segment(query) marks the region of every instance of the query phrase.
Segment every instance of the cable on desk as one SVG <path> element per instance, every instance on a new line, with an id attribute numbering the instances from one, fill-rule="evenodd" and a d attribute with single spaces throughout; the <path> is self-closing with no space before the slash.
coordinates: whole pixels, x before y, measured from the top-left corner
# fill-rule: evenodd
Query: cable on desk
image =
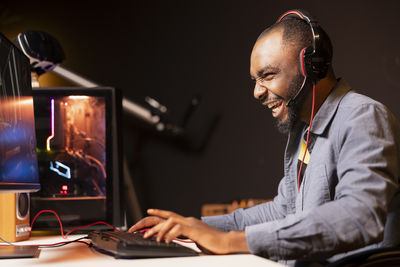
<path id="1" fill-rule="evenodd" d="M 60 230 L 62 238 L 65 239 L 73 232 L 83 228 L 99 224 L 104 224 L 110 227 L 116 231 L 120 231 L 119 230 L 115 228 L 115 227 L 108 223 L 103 221 L 99 221 L 89 224 L 77 227 L 68 232 L 64 235 L 63 225 L 59 216 L 55 211 L 51 210 L 41 210 L 36 214 L 32 220 L 31 225 L 31 229 L 33 229 L 33 225 L 39 215 L 43 213 L 51 213 L 55 215 L 56 216 L 60 226 Z M 87 245 L 88 246 L 92 245 L 91 244 L 80 240 L 84 239 L 88 239 L 88 235 L 74 240 L 69 241 L 59 242 L 52 244 L 45 244 L 33 245 L 35 246 L 39 246 L 39 248 L 52 248 L 59 247 L 75 242 L 83 243 Z M 0 244 L 0 246 L 31 246 L 29 245 L 16 245 L 0 237 L 0 240 L 6 244 Z"/>
<path id="2" fill-rule="evenodd" d="M 36 214 L 32 220 L 31 225 L 31 229 L 33 229 L 33 225 L 38 216 L 43 213 L 53 213 L 57 218 L 60 226 L 61 236 L 65 239 L 63 231 L 63 226 L 60 218 L 56 212 L 52 210 L 42 210 L 40 211 Z"/>
<path id="3" fill-rule="evenodd" d="M 60 227 L 61 234 L 62 238 L 66 239 L 68 235 L 69 235 L 73 232 L 83 228 L 99 224 L 103 224 L 108 226 L 115 230 L 115 231 L 119 231 L 119 230 L 115 228 L 115 227 L 108 223 L 103 221 L 99 221 L 89 224 L 77 227 L 68 232 L 64 235 L 64 232 L 62 222 L 60 218 L 56 212 L 52 210 L 41 210 L 36 214 L 32 220 L 31 225 L 31 229 L 33 229 L 33 225 L 38 216 L 43 213 L 51 213 L 55 215 L 57 217 Z"/>
<path id="4" fill-rule="evenodd" d="M 64 246 L 75 242 L 80 243 L 82 243 L 88 246 L 89 248 L 91 245 L 91 243 L 85 242 L 80 240 L 84 239 L 88 239 L 88 236 L 83 236 L 85 237 L 78 238 L 74 240 L 61 242 L 50 244 L 44 244 L 36 245 L 40 248 L 55 248 Z"/>
<path id="5" fill-rule="evenodd" d="M 91 243 L 80 241 L 83 239 L 88 239 L 88 236 L 85 236 L 74 240 L 68 241 L 59 242 L 51 244 L 31 244 L 27 245 L 19 244 L 15 244 L 7 241 L 0 237 L 0 240 L 4 242 L 6 244 L 0 244 L 0 246 L 16 246 L 14 247 L 20 246 L 24 247 L 31 246 L 37 246 L 40 248 L 54 248 L 64 246 L 75 242 L 82 243 L 90 247 L 91 245 Z"/>
<path id="6" fill-rule="evenodd" d="M 0 236 L 0 240 L 8 245 L 13 246 L 14 244 L 10 242 L 7 241 L 1 237 Z"/>

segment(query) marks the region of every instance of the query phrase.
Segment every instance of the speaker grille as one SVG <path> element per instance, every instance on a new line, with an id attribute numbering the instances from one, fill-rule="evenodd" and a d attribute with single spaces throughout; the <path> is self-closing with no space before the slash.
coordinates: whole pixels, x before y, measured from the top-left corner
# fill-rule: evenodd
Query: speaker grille
<path id="1" fill-rule="evenodd" d="M 30 202 L 29 193 L 18 193 L 16 203 L 17 203 L 16 208 L 16 213 L 19 220 L 22 220 L 28 217 L 29 215 Z"/>

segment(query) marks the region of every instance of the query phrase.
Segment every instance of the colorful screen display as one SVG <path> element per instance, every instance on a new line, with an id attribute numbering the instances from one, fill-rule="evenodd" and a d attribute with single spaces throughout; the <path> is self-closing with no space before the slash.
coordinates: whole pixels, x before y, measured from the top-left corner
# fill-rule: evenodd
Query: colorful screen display
<path id="1" fill-rule="evenodd" d="M 40 187 L 38 175 L 38 170 L 36 149 L 35 126 L 30 71 L 30 65 L 28 60 L 19 49 L 12 45 L 8 39 L 0 34 L 0 191 L 37 191 Z"/>

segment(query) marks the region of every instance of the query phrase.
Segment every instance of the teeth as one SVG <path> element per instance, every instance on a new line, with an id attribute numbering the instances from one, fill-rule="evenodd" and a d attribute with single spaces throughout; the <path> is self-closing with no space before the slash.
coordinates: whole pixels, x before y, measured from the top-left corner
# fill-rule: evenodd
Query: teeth
<path id="1" fill-rule="evenodd" d="M 278 105 L 279 103 L 280 105 L 280 101 L 278 100 L 279 101 L 275 101 L 271 103 L 270 103 L 267 105 L 269 109 L 270 109 Z"/>

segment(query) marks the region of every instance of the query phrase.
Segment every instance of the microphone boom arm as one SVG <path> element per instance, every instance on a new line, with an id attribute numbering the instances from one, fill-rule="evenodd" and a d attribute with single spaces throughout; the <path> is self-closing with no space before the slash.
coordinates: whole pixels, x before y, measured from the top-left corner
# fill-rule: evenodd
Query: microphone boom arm
<path id="1" fill-rule="evenodd" d="M 152 125 L 157 126 L 156 128 L 159 130 L 162 130 L 162 125 L 156 125 L 160 123 L 160 117 L 151 113 L 151 111 L 129 100 L 124 97 L 122 101 L 122 105 L 125 112 L 127 112 L 132 115 L 141 119 Z M 99 87 L 100 85 L 81 76 L 59 65 L 57 65 L 52 71 L 62 77 L 80 86 L 87 87 Z"/>

